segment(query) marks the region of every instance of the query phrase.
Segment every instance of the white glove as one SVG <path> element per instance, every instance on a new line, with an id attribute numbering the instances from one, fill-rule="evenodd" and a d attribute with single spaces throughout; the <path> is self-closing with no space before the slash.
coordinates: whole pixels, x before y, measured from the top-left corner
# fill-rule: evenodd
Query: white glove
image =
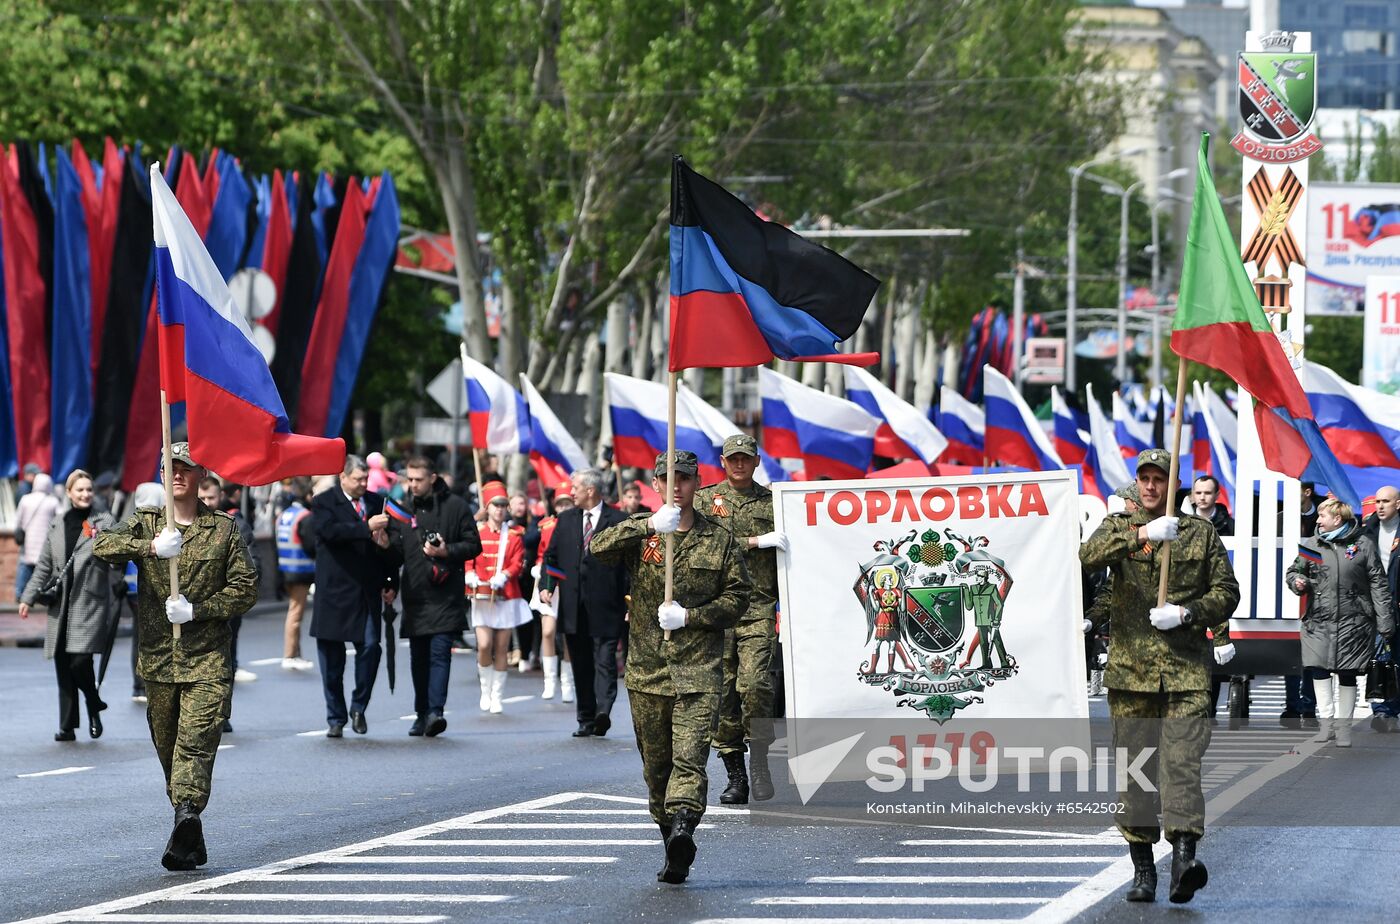
<path id="1" fill-rule="evenodd" d="M 531 567 L 530 572 L 532 579 L 536 581 L 539 581 L 541 577 L 541 564 L 536 564 Z"/>
<path id="2" fill-rule="evenodd" d="M 155 538 L 152 544 L 157 557 L 161 559 L 170 559 L 178 556 L 182 547 L 182 536 L 179 531 L 168 525 Z"/>
<path id="3" fill-rule="evenodd" d="M 1154 627 L 1162 631 L 1166 631 L 1182 625 L 1188 611 L 1180 605 L 1168 603 L 1162 606 L 1151 608 L 1149 612 L 1150 620 Z"/>
<path id="4" fill-rule="evenodd" d="M 500 591 L 504 588 L 509 578 L 508 572 L 497 572 L 489 579 L 489 585 L 492 590 Z"/>
<path id="5" fill-rule="evenodd" d="M 477 574 L 474 570 L 468 570 L 465 575 L 466 586 L 468 589 L 475 590 L 480 586 L 480 580 Z"/>
<path id="6" fill-rule="evenodd" d="M 649 518 L 648 523 L 652 531 L 659 534 L 675 533 L 679 527 L 681 519 L 681 512 L 679 506 L 668 504 L 663 506 Z"/>
<path id="7" fill-rule="evenodd" d="M 1082 629 L 1083 633 L 1087 634 L 1092 630 L 1093 626 L 1092 621 L 1086 618 L 1083 621 Z"/>
<path id="8" fill-rule="evenodd" d="M 1228 643 L 1222 646 L 1217 646 L 1213 650 L 1215 661 L 1217 665 L 1222 666 L 1228 663 L 1236 655 L 1235 647 L 1232 643 Z"/>
<path id="9" fill-rule="evenodd" d="M 756 547 L 762 549 L 771 549 L 775 548 L 781 551 L 785 554 L 789 554 L 789 541 L 787 537 L 784 533 L 774 531 L 760 535 L 755 537 Z"/>
<path id="10" fill-rule="evenodd" d="M 180 625 L 190 622 L 193 618 L 193 606 L 182 594 L 176 600 L 166 600 L 165 605 L 168 621 L 174 625 Z"/>
<path id="11" fill-rule="evenodd" d="M 1171 516 L 1163 516 L 1149 522 L 1146 526 L 1148 540 L 1154 542 L 1171 541 L 1177 539 L 1179 531 L 1179 518 Z"/>
<path id="12" fill-rule="evenodd" d="M 658 607 L 658 620 L 662 629 L 669 631 L 684 627 L 687 619 L 687 610 L 677 603 L 673 602 L 668 604 L 663 604 Z"/>

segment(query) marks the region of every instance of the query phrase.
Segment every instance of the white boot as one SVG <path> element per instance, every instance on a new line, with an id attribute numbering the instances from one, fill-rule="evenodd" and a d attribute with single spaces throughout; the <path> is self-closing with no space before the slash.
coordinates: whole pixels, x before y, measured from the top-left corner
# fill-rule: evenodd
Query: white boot
<path id="1" fill-rule="evenodd" d="M 541 698 L 545 700 L 552 700 L 555 695 L 559 669 L 559 656 L 542 656 L 544 679 L 544 686 Z"/>
<path id="2" fill-rule="evenodd" d="M 575 687 L 572 666 L 571 662 L 561 662 L 559 675 L 560 677 L 561 699 L 561 703 L 572 703 L 575 699 Z"/>
<path id="3" fill-rule="evenodd" d="M 1333 681 L 1330 676 L 1326 678 L 1313 680 L 1313 685 L 1316 701 L 1316 716 L 1319 723 L 1319 732 L 1311 741 L 1323 744 L 1335 737 L 1334 711 L 1336 703 L 1333 691 Z"/>
<path id="4" fill-rule="evenodd" d="M 491 688 L 489 710 L 491 714 L 499 714 L 503 712 L 503 704 L 502 699 L 504 692 L 506 681 L 509 675 L 508 670 L 499 670 L 494 672 Z"/>
<path id="5" fill-rule="evenodd" d="M 491 692 L 495 671 L 493 666 L 479 666 L 480 697 L 479 706 L 481 711 L 489 711 L 491 704 Z"/>
<path id="6" fill-rule="evenodd" d="M 1351 748 L 1351 739 L 1353 716 L 1358 695 L 1358 686 L 1338 686 L 1336 700 L 1336 708 L 1334 724 L 1337 748 Z"/>

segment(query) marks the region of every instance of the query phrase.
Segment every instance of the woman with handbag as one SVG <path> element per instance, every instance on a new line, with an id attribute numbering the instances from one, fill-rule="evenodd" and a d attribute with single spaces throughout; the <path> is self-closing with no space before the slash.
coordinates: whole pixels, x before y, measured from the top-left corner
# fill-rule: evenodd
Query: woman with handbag
<path id="1" fill-rule="evenodd" d="M 1288 584 L 1296 593 L 1310 596 L 1301 624 L 1302 665 L 1323 675 L 1313 681 L 1320 732 L 1312 741 L 1321 743 L 1335 738 L 1337 747 L 1350 747 L 1353 715 L 1357 699 L 1357 679 L 1370 665 L 1376 633 L 1390 638 L 1395 630 L 1387 581 L 1373 541 L 1363 533 L 1349 504 L 1330 498 L 1318 505 L 1315 537 L 1300 542 L 1299 554 L 1287 573 Z"/>
<path id="2" fill-rule="evenodd" d="M 60 730 L 54 735 L 56 741 L 73 741 L 79 720 L 78 693 L 82 693 L 86 704 L 91 738 L 100 738 L 103 728 L 99 713 L 108 707 L 100 698 L 92 656 L 105 648 L 117 611 L 114 578 L 109 564 L 93 556 L 93 541 L 98 532 L 113 525 L 111 515 L 92 511 L 93 479 L 86 471 L 76 470 L 68 477 L 66 485 L 70 508 L 54 520 L 33 573 L 23 591 L 20 606 L 20 617 L 27 618 L 31 607 L 37 603 L 49 607 L 44 655 L 55 662 L 60 704 Z"/>

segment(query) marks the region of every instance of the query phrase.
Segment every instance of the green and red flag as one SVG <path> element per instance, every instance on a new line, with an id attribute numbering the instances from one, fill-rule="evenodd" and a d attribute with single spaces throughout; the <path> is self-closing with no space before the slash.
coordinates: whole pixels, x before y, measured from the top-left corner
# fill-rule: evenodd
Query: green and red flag
<path id="1" fill-rule="evenodd" d="M 1233 379 L 1255 399 L 1255 421 L 1267 467 L 1289 476 L 1326 485 L 1335 496 L 1360 510 L 1359 498 L 1317 426 L 1307 397 L 1246 273 L 1215 188 L 1208 163 L 1209 133 L 1203 133 L 1198 159 L 1197 181 L 1171 343 L 1177 356 L 1217 369 Z"/>

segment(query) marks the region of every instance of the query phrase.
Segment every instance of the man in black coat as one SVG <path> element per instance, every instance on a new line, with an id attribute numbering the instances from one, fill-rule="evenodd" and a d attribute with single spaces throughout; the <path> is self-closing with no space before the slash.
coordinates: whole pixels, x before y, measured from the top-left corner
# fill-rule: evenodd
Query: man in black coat
<path id="1" fill-rule="evenodd" d="M 1370 538 L 1376 545 L 1391 594 L 1392 606 L 1392 617 L 1400 619 L 1400 603 L 1396 602 L 1400 587 L 1400 488 L 1388 485 L 1377 489 L 1375 496 L 1375 511 L 1363 524 L 1362 533 Z M 1385 701 L 1372 703 L 1371 727 L 1376 731 L 1393 732 L 1400 726 L 1400 695 Z"/>
<path id="2" fill-rule="evenodd" d="M 591 535 L 626 519 L 625 513 L 602 502 L 603 475 L 592 469 L 575 472 L 571 479 L 575 506 L 560 513 L 545 558 L 545 568 L 541 580 L 541 601 L 553 604 L 566 636 L 576 688 L 577 737 L 605 735 L 611 725 L 610 712 L 617 694 L 617 654 L 627 612 L 628 577 L 624 568 L 603 565 L 587 549 Z"/>
<path id="3" fill-rule="evenodd" d="M 328 737 L 341 738 L 347 719 L 356 733 L 365 734 L 368 728 L 364 717 L 381 658 L 382 618 L 386 604 L 392 604 L 398 586 L 389 558 L 380 545 L 388 525 L 380 495 L 366 494 L 368 469 L 364 459 L 349 455 L 338 485 L 313 497 L 311 505 L 312 530 L 316 538 L 316 582 L 310 633 L 316 640 L 327 708 Z M 343 683 L 346 641 L 355 645 L 355 685 L 347 715 Z"/>
<path id="4" fill-rule="evenodd" d="M 400 634 L 409 641 L 416 717 L 408 735 L 435 737 L 447 728 L 444 713 L 450 675 L 452 640 L 467 629 L 464 562 L 481 554 L 481 541 L 467 501 L 449 491 L 446 484 L 438 478 L 434 464 L 428 458 L 414 457 L 405 464 L 409 523 L 393 517 L 384 543 L 395 562 L 402 564 L 403 617 Z"/>

